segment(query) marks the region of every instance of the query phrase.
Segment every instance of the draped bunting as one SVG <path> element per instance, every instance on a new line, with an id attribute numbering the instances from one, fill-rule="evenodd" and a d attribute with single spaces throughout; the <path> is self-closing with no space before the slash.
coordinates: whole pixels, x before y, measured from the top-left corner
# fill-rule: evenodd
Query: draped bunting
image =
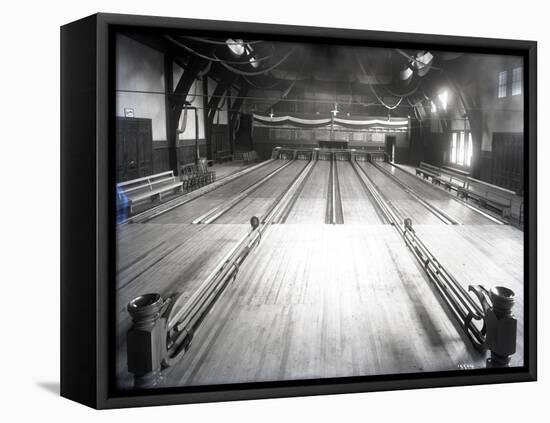
<path id="1" fill-rule="evenodd" d="M 265 116 L 254 114 L 253 116 L 255 120 L 266 123 L 298 123 L 304 125 L 323 125 L 330 124 L 331 120 L 330 118 L 316 119 L 303 119 L 291 116 Z"/>
<path id="2" fill-rule="evenodd" d="M 266 125 L 272 126 L 288 125 L 300 127 L 309 127 L 311 128 L 327 126 L 333 123 L 340 126 L 355 128 L 359 129 L 364 128 L 390 128 L 394 130 L 407 130 L 409 123 L 407 119 L 400 118 L 391 120 L 376 118 L 355 118 L 349 117 L 345 118 L 333 117 L 327 117 L 311 119 L 287 115 L 283 116 L 278 116 L 262 115 L 254 113 L 253 116 L 254 121 Z"/>

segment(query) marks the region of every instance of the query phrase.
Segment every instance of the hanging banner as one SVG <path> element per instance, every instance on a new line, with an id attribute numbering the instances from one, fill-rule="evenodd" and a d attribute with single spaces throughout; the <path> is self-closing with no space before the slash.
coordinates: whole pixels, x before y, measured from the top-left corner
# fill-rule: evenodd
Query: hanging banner
<path id="1" fill-rule="evenodd" d="M 254 122 L 266 126 L 283 126 L 306 127 L 317 128 L 331 125 L 332 124 L 342 127 L 358 129 L 386 129 L 403 131 L 408 129 L 408 119 L 398 118 L 360 118 L 349 117 L 343 118 L 336 117 L 308 118 L 286 115 L 282 116 L 266 115 L 262 115 L 254 113 L 253 118 Z"/>

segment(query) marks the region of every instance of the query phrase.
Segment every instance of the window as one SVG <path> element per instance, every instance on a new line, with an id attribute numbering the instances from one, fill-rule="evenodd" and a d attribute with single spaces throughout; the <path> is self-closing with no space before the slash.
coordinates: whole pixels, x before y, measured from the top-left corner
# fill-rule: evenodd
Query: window
<path id="1" fill-rule="evenodd" d="M 522 75 L 522 67 L 518 67 L 513 69 L 512 78 L 512 87 L 511 92 L 512 96 L 519 95 L 521 95 L 522 91 L 523 80 Z"/>
<path id="2" fill-rule="evenodd" d="M 507 71 L 500 71 L 498 75 L 498 98 L 502 98 L 507 96 Z"/>
<path id="3" fill-rule="evenodd" d="M 465 144 L 464 136 L 464 132 L 460 132 L 459 146 L 458 149 L 457 159 L 456 163 L 460 165 L 464 165 L 464 152 L 465 148 L 464 144 Z"/>
<path id="4" fill-rule="evenodd" d="M 456 158 L 457 140 L 457 133 L 455 132 L 452 133 L 451 152 L 451 161 L 452 163 L 456 163 Z"/>
<path id="5" fill-rule="evenodd" d="M 457 132 L 452 132 L 451 144 L 450 153 L 450 162 L 462 166 L 471 166 L 471 163 L 473 151 L 473 145 L 471 133 L 462 131 Z"/>
<path id="6" fill-rule="evenodd" d="M 448 97 L 448 93 L 447 91 L 443 91 L 440 95 L 439 93 L 439 99 L 441 103 L 443 110 L 446 110 L 447 108 Z"/>
<path id="7" fill-rule="evenodd" d="M 471 161 L 473 149 L 473 146 L 471 133 L 468 133 L 468 143 L 466 155 L 466 166 L 471 166 Z"/>

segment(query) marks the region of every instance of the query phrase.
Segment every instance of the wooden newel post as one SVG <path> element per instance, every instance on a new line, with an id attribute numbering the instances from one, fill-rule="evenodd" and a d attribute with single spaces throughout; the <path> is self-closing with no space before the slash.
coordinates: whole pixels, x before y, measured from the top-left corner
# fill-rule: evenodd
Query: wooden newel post
<path id="1" fill-rule="evenodd" d="M 493 287 L 488 294 L 493 305 L 485 311 L 486 337 L 486 346 L 490 351 L 490 357 L 487 361 L 488 367 L 504 367 L 508 365 L 511 357 L 516 351 L 517 325 L 517 320 L 513 314 L 513 307 L 515 303 L 515 295 L 513 291 L 504 287 Z"/>
<path id="2" fill-rule="evenodd" d="M 164 344 L 166 333 L 164 328 L 165 320 L 161 318 L 161 310 L 164 304 L 163 300 L 159 294 L 146 294 L 135 298 L 128 304 L 127 309 L 131 316 L 133 324 L 127 334 L 127 353 L 128 371 L 134 375 L 134 387 L 137 389 L 154 387 L 159 383 L 161 376 L 161 365 L 164 355 Z"/>

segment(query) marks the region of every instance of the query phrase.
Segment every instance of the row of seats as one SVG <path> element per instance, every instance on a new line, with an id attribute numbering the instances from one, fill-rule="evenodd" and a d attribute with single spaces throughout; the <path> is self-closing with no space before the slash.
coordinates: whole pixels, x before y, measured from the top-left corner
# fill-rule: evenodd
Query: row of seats
<path id="1" fill-rule="evenodd" d="M 227 161 L 232 161 L 233 159 L 233 154 L 229 151 L 216 151 L 216 160 L 219 164 L 220 163 Z"/>
<path id="2" fill-rule="evenodd" d="M 255 150 L 250 151 L 244 152 L 242 154 L 242 160 L 246 163 L 248 163 L 256 161 L 257 157 L 257 154 Z"/>
<path id="3" fill-rule="evenodd" d="M 208 169 L 208 165 L 212 163 L 212 161 L 201 160 L 198 164 L 191 163 L 182 165 L 181 170 L 180 177 L 183 184 L 183 189 L 190 191 L 211 183 L 216 181 L 216 172 Z"/>
<path id="4" fill-rule="evenodd" d="M 511 214 L 512 200 L 515 192 L 499 187 L 477 179 L 470 177 L 468 172 L 447 166 L 438 167 L 425 162 L 421 162 L 415 171 L 416 175 L 422 177 L 427 180 L 431 178 L 432 184 L 441 185 L 449 191 L 455 190 L 458 196 L 465 199 L 471 199 L 477 202 L 481 207 L 494 209 L 501 213 L 504 218 Z"/>
<path id="5" fill-rule="evenodd" d="M 212 165 L 212 160 L 201 159 L 198 164 L 191 163 L 182 165 L 179 179 L 174 175 L 173 171 L 167 171 L 123 182 L 117 183 L 116 187 L 117 191 L 117 208 L 120 212 L 124 209 L 132 213 L 137 205 L 147 201 L 162 200 L 164 196 L 193 190 L 216 181 L 216 172 L 207 168 Z"/>
<path id="6" fill-rule="evenodd" d="M 152 201 L 156 199 L 162 200 L 163 195 L 170 194 L 177 192 L 183 192 L 183 186 L 182 182 L 177 180 L 172 170 L 128 181 L 122 182 L 117 184 L 117 202 L 118 208 L 128 207 L 131 214 L 136 204 L 144 202 L 146 200 Z"/>

